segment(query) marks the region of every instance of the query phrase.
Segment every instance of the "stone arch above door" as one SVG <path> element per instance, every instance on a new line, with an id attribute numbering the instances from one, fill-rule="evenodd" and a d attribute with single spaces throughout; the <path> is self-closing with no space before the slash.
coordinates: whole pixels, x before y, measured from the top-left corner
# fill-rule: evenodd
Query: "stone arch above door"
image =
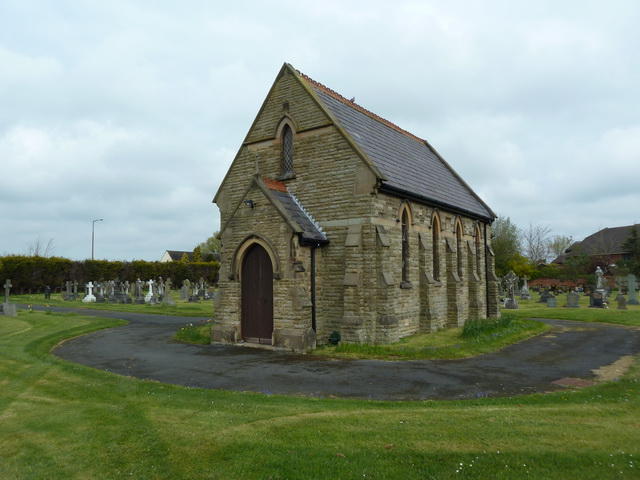
<path id="1" fill-rule="evenodd" d="M 261 245 L 266 251 L 270 258 L 273 268 L 273 279 L 282 279 L 282 268 L 280 259 L 272 243 L 263 236 L 256 233 L 252 233 L 246 237 L 243 241 L 239 243 L 233 254 L 231 265 L 232 265 L 234 279 L 239 280 L 241 276 L 241 269 L 243 258 L 247 251 L 252 245 L 257 244 Z"/>

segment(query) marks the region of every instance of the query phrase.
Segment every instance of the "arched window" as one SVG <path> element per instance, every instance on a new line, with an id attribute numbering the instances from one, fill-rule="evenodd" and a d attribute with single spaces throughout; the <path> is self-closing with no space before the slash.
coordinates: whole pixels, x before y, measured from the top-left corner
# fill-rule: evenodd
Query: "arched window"
<path id="1" fill-rule="evenodd" d="M 482 247 L 482 235 L 479 226 L 477 226 L 476 229 L 475 243 L 476 249 L 476 272 L 479 279 L 482 278 L 482 257 L 483 259 L 482 252 L 483 252 Z"/>
<path id="2" fill-rule="evenodd" d="M 282 175 L 293 174 L 293 133 L 289 125 L 285 124 L 282 131 Z"/>
<path id="3" fill-rule="evenodd" d="M 440 231 L 440 225 L 438 217 L 434 214 L 432 221 L 432 259 L 433 277 L 436 281 L 440 279 L 440 257 L 439 253 Z"/>
<path id="4" fill-rule="evenodd" d="M 401 219 L 402 225 L 402 282 L 408 282 L 409 280 L 408 269 L 409 271 L 409 218 L 408 213 L 406 209 L 404 209 Z"/>
<path id="5" fill-rule="evenodd" d="M 458 276 L 461 280 L 463 277 L 463 265 L 462 261 L 463 255 L 462 229 L 462 225 L 458 222 L 456 226 L 456 256 L 457 270 Z"/>

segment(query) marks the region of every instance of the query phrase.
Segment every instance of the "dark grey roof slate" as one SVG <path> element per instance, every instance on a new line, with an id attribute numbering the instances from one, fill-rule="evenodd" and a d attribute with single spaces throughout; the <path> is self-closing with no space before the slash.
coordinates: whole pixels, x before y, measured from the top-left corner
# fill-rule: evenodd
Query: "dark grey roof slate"
<path id="1" fill-rule="evenodd" d="M 622 245 L 628 238 L 634 225 L 606 228 L 586 237 L 583 241 L 575 243 L 566 251 L 571 254 L 578 254 L 583 253 L 588 255 L 609 254 L 622 254 L 626 253 L 622 247 Z M 640 225 L 635 225 L 636 228 L 640 228 Z"/>
<path id="2" fill-rule="evenodd" d="M 452 207 L 485 219 L 492 219 L 496 216 L 447 165 L 438 156 L 426 142 L 371 114 L 367 114 L 363 109 L 341 98 L 312 80 L 310 84 L 318 96 L 356 144 L 360 147 L 373 163 L 386 177 L 385 185 L 442 205 Z"/>
<path id="3" fill-rule="evenodd" d="M 278 190 L 271 190 L 272 198 L 278 201 L 286 212 L 290 220 L 301 228 L 302 232 L 300 233 L 305 241 L 322 244 L 327 243 L 327 237 L 303 209 L 291 193 Z"/>

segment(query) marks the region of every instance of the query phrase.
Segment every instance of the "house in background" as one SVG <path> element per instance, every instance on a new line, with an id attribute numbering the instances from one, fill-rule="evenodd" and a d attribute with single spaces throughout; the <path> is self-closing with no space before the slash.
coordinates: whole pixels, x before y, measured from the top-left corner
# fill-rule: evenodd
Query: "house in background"
<path id="1" fill-rule="evenodd" d="M 189 259 L 189 261 L 193 261 L 193 251 L 182 251 L 166 250 L 159 261 L 161 262 L 165 262 L 180 261 L 185 253 Z"/>
<path id="2" fill-rule="evenodd" d="M 491 226 L 496 216 L 429 143 L 370 112 L 285 64 L 276 78 L 214 199 L 220 210 L 222 251 L 220 277 L 212 335 L 214 342 L 267 344 L 279 349 L 307 351 L 337 331 L 345 342 L 390 343 L 408 335 L 461 325 L 468 319 L 498 316 L 498 286 L 490 244 Z"/>
<path id="3" fill-rule="evenodd" d="M 635 225 L 607 228 L 602 229 L 588 236 L 583 240 L 575 243 L 565 250 L 565 254 L 555 259 L 553 263 L 564 264 L 569 257 L 577 255 L 586 255 L 592 258 L 594 262 L 602 267 L 608 267 L 615 264 L 621 260 L 631 260 L 629 253 L 624 251 L 622 246 L 629 236 L 633 227 L 640 228 L 640 225 Z"/>

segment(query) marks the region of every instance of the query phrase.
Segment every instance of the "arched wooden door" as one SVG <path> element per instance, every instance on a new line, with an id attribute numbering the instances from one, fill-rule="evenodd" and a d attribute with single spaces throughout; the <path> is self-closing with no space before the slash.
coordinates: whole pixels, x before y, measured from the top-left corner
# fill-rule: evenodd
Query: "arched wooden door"
<path id="1" fill-rule="evenodd" d="M 245 342 L 268 344 L 272 344 L 273 320 L 273 267 L 268 253 L 260 244 L 255 244 L 247 250 L 243 260 L 241 281 L 242 285 L 242 335 Z"/>

